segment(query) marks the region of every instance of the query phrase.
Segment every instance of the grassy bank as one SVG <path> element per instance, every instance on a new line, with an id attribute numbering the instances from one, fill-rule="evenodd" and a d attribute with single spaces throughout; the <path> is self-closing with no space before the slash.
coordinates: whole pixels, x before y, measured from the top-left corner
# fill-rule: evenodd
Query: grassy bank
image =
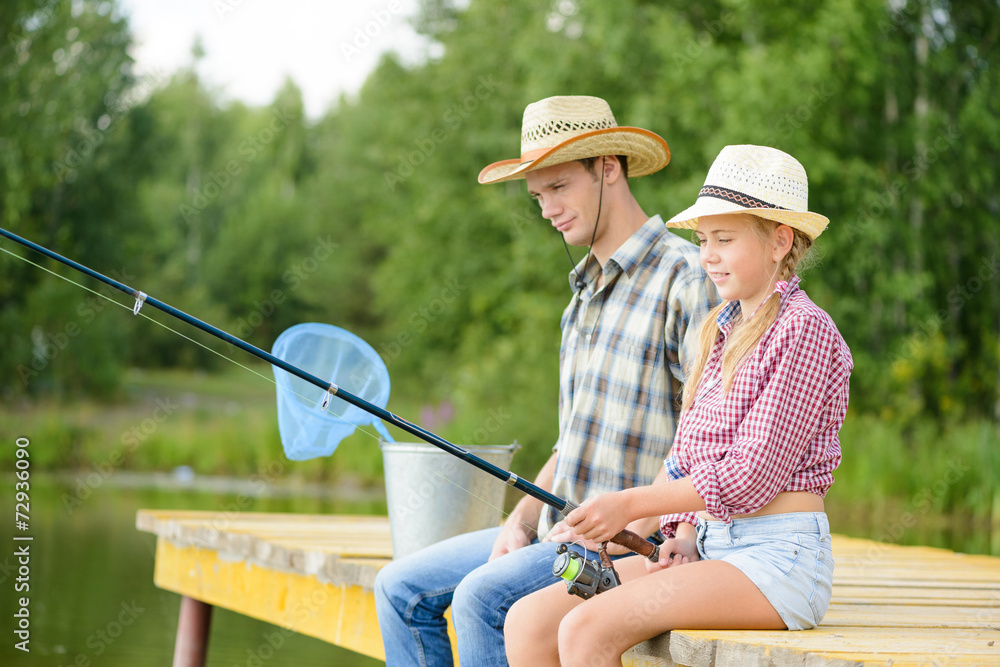
<path id="1" fill-rule="evenodd" d="M 868 415 L 850 415 L 841 432 L 843 461 L 831 494 L 834 498 L 865 499 L 873 503 L 898 503 L 914 513 L 943 512 L 959 512 L 981 517 L 1000 518 L 1000 429 L 996 423 L 980 420 L 940 425 L 927 421 L 916 421 L 903 425 L 885 422 Z"/>

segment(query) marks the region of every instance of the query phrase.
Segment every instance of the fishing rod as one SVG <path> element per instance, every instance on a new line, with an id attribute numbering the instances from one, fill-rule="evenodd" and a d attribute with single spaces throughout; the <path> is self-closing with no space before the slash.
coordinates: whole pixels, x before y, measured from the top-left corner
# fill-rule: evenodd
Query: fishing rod
<path id="1" fill-rule="evenodd" d="M 243 350 L 326 391 L 323 407 L 327 407 L 332 397 L 337 397 L 401 429 L 503 481 L 507 484 L 555 509 L 565 518 L 577 505 L 553 494 L 511 472 L 489 463 L 466 450 L 398 416 L 347 391 L 333 383 L 325 381 L 301 369 L 222 330 L 177 309 L 157 299 L 0 227 L 0 235 L 63 264 L 135 298 L 133 314 L 138 315 L 143 305 L 147 304 Z M 655 562 L 659 559 L 659 547 L 633 532 L 624 530 L 609 540 Z M 587 568 L 587 561 L 581 563 L 567 555 L 564 564 L 558 559 L 553 573 L 566 578 L 569 586 L 597 570 Z M 603 548 L 601 570 L 607 570 L 610 565 Z M 614 585 L 605 581 L 602 590 Z M 598 581 L 604 580 L 598 574 Z"/>

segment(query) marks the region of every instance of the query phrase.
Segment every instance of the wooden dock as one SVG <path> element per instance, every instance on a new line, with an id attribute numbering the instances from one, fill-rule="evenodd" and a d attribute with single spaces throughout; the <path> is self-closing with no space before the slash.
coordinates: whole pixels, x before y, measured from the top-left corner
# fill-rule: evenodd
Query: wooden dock
<path id="1" fill-rule="evenodd" d="M 391 559 L 391 540 L 387 517 L 139 510 L 137 528 L 157 535 L 155 585 L 183 596 L 174 666 L 203 665 L 211 607 L 220 606 L 380 659 L 385 659 L 375 614 L 372 587 L 377 570 Z M 1000 665 L 1000 558 L 965 555 L 930 547 L 906 547 L 834 535 L 835 570 L 833 600 L 820 628 L 808 631 L 674 631 L 638 645 L 626 654 L 624 664 L 631 667 L 781 665 L 843 667 L 857 665 Z"/>

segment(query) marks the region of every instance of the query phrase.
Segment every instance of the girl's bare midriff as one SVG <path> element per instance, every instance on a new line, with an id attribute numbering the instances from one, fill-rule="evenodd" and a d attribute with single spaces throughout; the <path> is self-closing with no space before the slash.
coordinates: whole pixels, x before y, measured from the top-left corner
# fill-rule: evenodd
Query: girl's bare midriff
<path id="1" fill-rule="evenodd" d="M 769 503 L 760 509 L 752 513 L 742 514 L 731 514 L 732 518 L 742 518 L 798 512 L 824 512 L 824 500 L 818 495 L 808 491 L 780 493 Z M 717 519 L 706 512 L 701 510 L 697 516 L 708 521 L 717 521 Z"/>

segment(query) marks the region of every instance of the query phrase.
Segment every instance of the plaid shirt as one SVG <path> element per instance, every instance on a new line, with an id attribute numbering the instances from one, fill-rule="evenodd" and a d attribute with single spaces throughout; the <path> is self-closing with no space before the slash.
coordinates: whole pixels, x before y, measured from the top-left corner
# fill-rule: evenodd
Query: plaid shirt
<path id="1" fill-rule="evenodd" d="M 717 319 L 721 333 L 709 357 L 696 397 L 681 419 L 673 452 L 664 464 L 670 480 L 690 476 L 697 493 L 705 500 L 707 513 L 729 523 L 732 514 L 746 514 L 761 509 L 782 491 L 809 491 L 825 498 L 841 459 L 838 433 L 846 415 L 853 362 L 849 349 L 828 314 L 811 302 L 795 277 L 776 284 L 781 301 L 778 317 L 738 372 L 728 393 L 722 392 L 721 365 L 722 349 L 740 311 L 739 301 L 730 302 Z M 661 527 L 666 535 L 672 535 L 678 521 L 696 523 L 696 513 L 670 514 L 661 518 Z"/>
<path id="2" fill-rule="evenodd" d="M 575 294 L 563 315 L 560 360 L 559 437 L 554 449 L 558 454 L 551 492 L 576 504 L 598 494 L 651 483 L 671 446 L 676 425 L 684 361 L 684 338 L 718 301 L 716 289 L 700 266 L 697 246 L 667 231 L 661 218 L 655 215 L 618 248 L 603 267 L 604 287 L 594 290 L 602 267 L 592 260 L 584 279 L 587 286 Z M 539 534 L 544 536 L 560 516 L 550 507 L 540 518 Z M 571 287 L 583 266 L 583 260 L 569 275 Z"/>

